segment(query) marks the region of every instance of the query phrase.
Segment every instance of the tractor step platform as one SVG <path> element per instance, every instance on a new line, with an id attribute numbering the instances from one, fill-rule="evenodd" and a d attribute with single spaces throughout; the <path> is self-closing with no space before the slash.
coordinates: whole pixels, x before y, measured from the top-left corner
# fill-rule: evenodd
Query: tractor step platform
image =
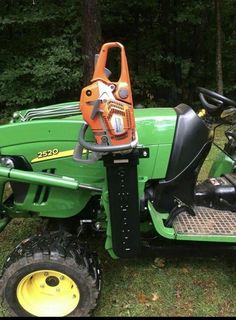
<path id="1" fill-rule="evenodd" d="M 236 236 L 236 212 L 227 211 L 223 210 L 218 210 L 210 208 L 204 207 L 194 207 L 195 217 L 186 212 L 179 214 L 175 219 L 173 223 L 173 228 L 177 234 L 198 235 L 209 235 Z"/>

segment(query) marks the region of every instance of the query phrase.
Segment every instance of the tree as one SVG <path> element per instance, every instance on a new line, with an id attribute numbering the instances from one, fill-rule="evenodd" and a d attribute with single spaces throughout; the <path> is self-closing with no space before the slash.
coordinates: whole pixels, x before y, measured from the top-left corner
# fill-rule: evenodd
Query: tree
<path id="1" fill-rule="evenodd" d="M 83 82 L 86 86 L 91 80 L 94 69 L 94 62 L 95 54 L 99 52 L 100 47 L 101 43 L 101 34 L 100 11 L 100 0 L 82 0 L 82 4 L 81 31 L 81 35 L 82 53 L 84 61 L 83 64 Z"/>
<path id="2" fill-rule="evenodd" d="M 80 27 L 80 19 L 78 19 L 80 0 L 70 0 L 60 1 L 56 0 L 31 2 L 26 0 L 17 0 L 13 1 L 3 1 L 0 16 L 0 93 L 0 105 L 10 108 L 17 109 L 37 106 L 71 100 L 79 99 L 79 89 L 81 85 L 82 74 L 81 45 L 79 37 Z"/>
<path id="3" fill-rule="evenodd" d="M 102 42 L 119 41 L 125 46 L 129 67 L 134 101 L 149 106 L 174 106 L 178 103 L 184 102 L 193 106 L 198 104 L 197 87 L 201 86 L 216 90 L 222 93 L 224 85 L 224 92 L 233 99 L 236 92 L 236 61 L 234 55 L 236 48 L 236 0 L 213 1 L 197 0 L 127 0 L 53 0 L 49 1 L 37 0 L 1 0 L 0 23 L 0 107 L 7 108 L 21 109 L 72 100 L 78 100 L 82 86 L 90 82 L 94 69 L 94 55 L 99 52 Z M 114 78 L 119 72 L 119 59 L 110 50 L 108 62 L 108 67 L 113 73 Z M 224 83 L 223 82 L 222 59 L 224 63 Z M 222 37 L 222 30 L 224 30 L 224 44 Z"/>
<path id="4" fill-rule="evenodd" d="M 216 76 L 217 90 L 219 94 L 223 94 L 223 79 L 222 60 L 222 34 L 221 15 L 221 1 L 219 0 L 215 0 L 216 21 L 217 38 L 216 47 Z"/>

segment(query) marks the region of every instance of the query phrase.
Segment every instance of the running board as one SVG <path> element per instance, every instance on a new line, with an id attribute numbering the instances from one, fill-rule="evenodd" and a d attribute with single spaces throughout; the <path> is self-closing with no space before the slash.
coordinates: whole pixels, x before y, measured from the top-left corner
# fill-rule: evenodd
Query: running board
<path id="1" fill-rule="evenodd" d="M 149 240 L 143 243 L 142 242 L 141 252 L 139 257 L 149 257 L 147 256 L 170 258 L 216 258 L 227 258 L 236 259 L 236 248 L 235 244 L 229 243 L 208 242 L 194 241 L 188 241 L 170 240 L 157 238 L 153 240 Z"/>
<path id="2" fill-rule="evenodd" d="M 178 214 L 173 222 L 172 227 L 167 227 L 166 222 L 169 217 L 169 213 L 161 213 L 155 210 L 153 205 L 149 200 L 148 206 L 154 228 L 155 228 L 157 233 L 163 238 L 172 240 L 208 242 L 221 243 L 229 243 L 236 244 L 236 212 L 217 210 L 210 208 L 197 206 L 193 208 L 195 213 L 195 217 L 184 211 Z"/>
<path id="3" fill-rule="evenodd" d="M 190 215 L 186 212 L 179 214 L 175 219 L 173 223 L 173 228 L 177 234 L 195 235 L 206 236 L 236 236 L 236 213 L 230 211 L 216 210 L 211 208 L 203 207 L 194 207 L 195 216 Z"/>

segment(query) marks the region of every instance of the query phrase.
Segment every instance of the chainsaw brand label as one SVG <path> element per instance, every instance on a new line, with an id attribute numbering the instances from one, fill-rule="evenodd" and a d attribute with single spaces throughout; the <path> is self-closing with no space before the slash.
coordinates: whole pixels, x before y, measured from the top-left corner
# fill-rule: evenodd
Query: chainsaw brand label
<path id="1" fill-rule="evenodd" d="M 116 133 L 118 134 L 123 133 L 124 129 L 124 127 L 123 118 L 119 116 L 115 115 L 113 115 L 111 119 L 111 123 L 113 128 L 115 132 Z"/>

